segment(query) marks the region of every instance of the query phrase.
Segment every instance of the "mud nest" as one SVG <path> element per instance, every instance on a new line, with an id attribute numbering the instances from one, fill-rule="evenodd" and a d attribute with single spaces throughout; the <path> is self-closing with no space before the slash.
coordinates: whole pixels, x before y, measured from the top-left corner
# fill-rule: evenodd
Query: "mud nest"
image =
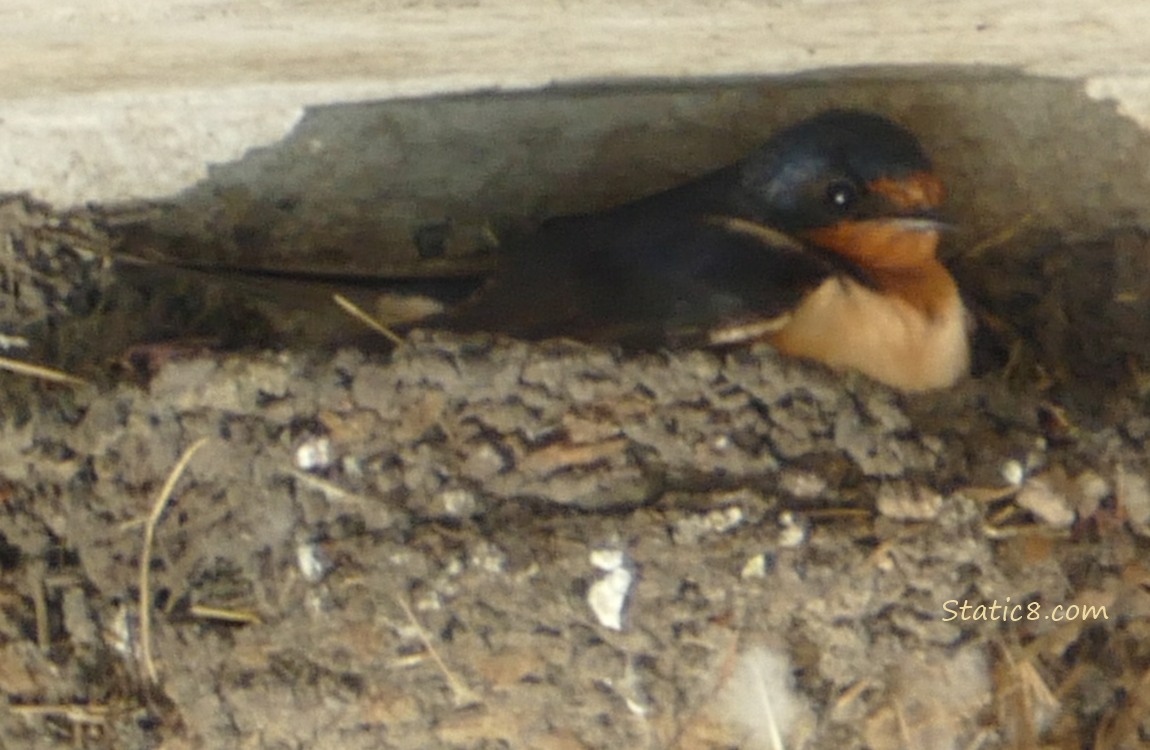
<path id="1" fill-rule="evenodd" d="M 756 349 L 723 355 L 694 351 L 631 355 L 562 341 L 531 345 L 499 338 L 414 333 L 400 348 L 346 346 L 321 332 L 354 328 L 330 303 L 330 286 L 162 270 L 117 261 L 115 218 L 92 212 L 61 215 L 17 197 L 0 203 L 0 313 L 9 355 L 66 368 L 86 386 L 5 373 L 0 426 L 0 679 L 8 702 L 0 720 L 0 747 L 754 748 L 729 696 L 758 694 L 745 680 L 761 653 L 783 660 L 777 701 L 790 702 L 787 748 L 1137 748 L 1150 741 L 1150 492 L 1145 382 L 1150 296 L 1146 239 L 1136 231 L 1073 246 L 1034 232 L 951 259 L 981 322 L 979 375 L 950 392 L 912 397 Z M 157 512 L 145 586 L 140 567 L 149 515 Z M 205 439 L 180 477 L 171 474 L 182 452 Z"/>

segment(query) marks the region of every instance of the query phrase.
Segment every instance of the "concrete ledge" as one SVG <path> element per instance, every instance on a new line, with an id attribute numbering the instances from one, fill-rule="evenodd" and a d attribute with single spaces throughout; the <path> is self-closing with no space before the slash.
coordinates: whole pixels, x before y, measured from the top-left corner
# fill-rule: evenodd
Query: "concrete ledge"
<path id="1" fill-rule="evenodd" d="M 865 106 L 889 113 L 921 132 L 954 187 L 954 206 L 968 226 L 994 227 L 1029 212 L 1053 226 L 1082 230 L 1145 221 L 1150 151 L 1137 123 L 1150 124 L 1150 51 L 1143 38 L 1150 7 L 1132 0 L 1087 9 L 1068 1 L 1020 11 L 1016 3 L 968 0 L 924 6 L 911 0 L 644 3 L 577 0 L 561 4 L 489 2 L 275 2 L 254 4 L 205 0 L 143 4 L 115 0 L 50 8 L 24 0 L 0 0 L 7 23 L 0 36 L 0 191 L 26 191 L 61 206 L 171 198 L 175 207 L 157 225 L 176 235 L 193 235 L 208 215 L 235 229 L 235 250 L 252 259 L 273 252 L 309 268 L 335 251 L 355 266 L 373 264 L 365 244 L 405 242 L 426 223 L 493 221 L 499 224 L 620 200 L 721 163 L 761 140 L 778 123 L 827 106 Z M 524 94 L 439 100 L 419 97 L 495 90 Z M 548 84 L 583 85 L 535 94 Z M 633 83 L 655 80 L 682 84 L 649 87 Z"/>

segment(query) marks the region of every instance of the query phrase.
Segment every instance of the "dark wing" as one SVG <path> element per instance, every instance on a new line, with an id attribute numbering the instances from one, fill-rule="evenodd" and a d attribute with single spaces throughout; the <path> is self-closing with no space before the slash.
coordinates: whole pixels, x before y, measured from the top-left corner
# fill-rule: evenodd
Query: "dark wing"
<path id="1" fill-rule="evenodd" d="M 530 339 L 565 337 L 639 347 L 731 343 L 741 340 L 738 331 L 752 331 L 792 309 L 804 296 L 833 272 L 830 263 L 789 237 L 743 219 L 720 215 L 666 211 L 667 202 L 659 204 L 632 204 L 607 213 L 552 220 L 508 254 L 490 284 L 473 299 L 441 317 L 422 324 L 462 331 L 486 330 Z M 737 331 L 732 339 L 721 331 Z"/>

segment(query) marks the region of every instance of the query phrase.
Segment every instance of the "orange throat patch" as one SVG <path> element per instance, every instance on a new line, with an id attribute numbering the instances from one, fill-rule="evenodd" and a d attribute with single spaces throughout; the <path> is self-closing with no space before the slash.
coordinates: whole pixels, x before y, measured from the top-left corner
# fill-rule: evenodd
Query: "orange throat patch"
<path id="1" fill-rule="evenodd" d="M 830 227 L 811 230 L 804 235 L 818 245 L 833 251 L 854 264 L 877 285 L 879 291 L 900 297 L 927 315 L 934 315 L 958 293 L 951 276 L 937 259 L 936 254 L 939 238 L 937 230 L 913 226 L 913 220 L 895 219 L 874 219 L 839 223 Z"/>
<path id="2" fill-rule="evenodd" d="M 769 340 L 782 352 L 815 360 L 835 368 L 856 370 L 906 392 L 949 387 L 969 370 L 968 315 L 962 303 L 955 282 L 936 257 L 938 231 L 908 219 L 879 219 L 844 223 L 807 232 L 805 238 L 839 254 L 859 267 L 877 288 L 872 288 L 845 276 L 833 276 L 805 298 L 793 312 L 787 324 Z"/>

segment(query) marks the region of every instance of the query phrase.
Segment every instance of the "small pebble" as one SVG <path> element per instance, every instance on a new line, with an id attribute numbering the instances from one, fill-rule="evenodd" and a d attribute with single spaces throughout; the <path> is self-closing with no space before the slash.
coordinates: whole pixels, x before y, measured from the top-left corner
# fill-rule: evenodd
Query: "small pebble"
<path id="1" fill-rule="evenodd" d="M 885 517 L 903 521 L 923 521 L 937 518 L 942 507 L 943 499 L 939 493 L 921 486 L 903 483 L 887 483 L 880 487 L 877 498 L 877 509 Z"/>
<path id="2" fill-rule="evenodd" d="M 1048 476 L 1044 475 L 1027 480 L 1015 499 L 1016 504 L 1032 513 L 1045 524 L 1054 528 L 1067 528 L 1073 524 L 1076 516 L 1065 494 L 1056 490 Z"/>

